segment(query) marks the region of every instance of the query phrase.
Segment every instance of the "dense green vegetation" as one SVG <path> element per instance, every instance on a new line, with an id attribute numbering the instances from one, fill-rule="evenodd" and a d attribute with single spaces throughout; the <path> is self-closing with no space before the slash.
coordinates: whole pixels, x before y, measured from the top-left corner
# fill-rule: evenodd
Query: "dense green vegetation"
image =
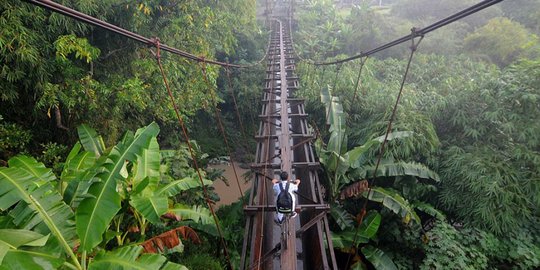
<path id="1" fill-rule="evenodd" d="M 319 142 L 319 156 L 326 169 L 326 181 L 331 191 L 328 199 L 333 203 L 334 243 L 341 253 L 353 255 L 353 269 L 362 269 L 371 265 L 378 269 L 491 269 L 495 268 L 532 269 L 540 267 L 540 201 L 537 194 L 540 190 L 540 130 L 538 101 L 540 97 L 540 46 L 537 26 L 532 18 L 537 13 L 538 1 L 516 1 L 515 5 L 505 2 L 431 33 L 424 38 L 414 58 L 385 152 L 371 192 L 366 192 L 364 179 L 372 178 L 382 139 L 401 83 L 410 51 L 407 44 L 384 51 L 367 59 L 355 98 L 355 86 L 361 63 L 357 61 L 340 66 L 320 67 L 304 64 L 299 68 L 304 89 L 297 95 L 307 98 L 307 108 L 319 130 L 326 131 L 325 107 L 331 111 L 329 129 Z M 337 59 L 371 49 L 378 45 L 408 34 L 411 27 L 424 27 L 476 2 L 405 0 L 392 1 L 386 6 L 369 6 L 369 0 L 358 6 L 336 5 L 331 1 L 307 1 L 306 5 L 297 8 L 296 35 L 296 51 L 301 57 L 319 60 Z M 359 241 L 352 243 L 356 222 L 369 193 L 368 214 L 358 229 Z M 374 223 L 375 213 L 383 216 Z"/>
<path id="2" fill-rule="evenodd" d="M 323 133 L 316 148 L 325 170 L 321 175 L 330 205 L 334 246 L 342 268 L 350 255 L 352 269 L 536 269 L 540 267 L 540 72 L 540 2 L 536 0 L 517 0 L 504 2 L 426 35 L 415 55 L 384 155 L 371 191 L 366 193 L 366 180 L 372 177 L 386 126 L 404 74 L 409 44 L 393 47 L 367 59 L 355 91 L 360 61 L 322 68 L 303 63 L 298 66 L 302 89 L 296 93 L 304 98 L 314 127 Z M 216 228 L 201 191 L 200 182 L 168 98 L 151 48 L 18 0 L 0 1 L 0 269 L 105 269 L 115 262 L 134 267 L 173 269 L 222 269 L 227 265 Z M 148 37 L 159 37 L 163 43 L 209 58 L 238 63 L 252 63 L 262 58 L 268 37 L 254 15 L 264 7 L 264 1 L 234 0 L 66 1 L 57 2 Z M 448 1 L 412 0 L 349 1 L 313 0 L 297 4 L 293 30 L 296 50 L 300 57 L 317 60 L 337 59 L 376 47 L 478 2 L 473 0 Z M 161 57 L 184 121 L 188 126 L 199 165 L 204 168 L 210 158 L 229 154 L 214 123 L 213 108 L 218 105 L 237 158 L 249 162 L 254 149 L 247 139 L 255 128 L 264 69 L 230 70 L 208 65 L 209 86 L 202 77 L 202 65 L 165 53 Z M 233 266 L 238 262 L 242 242 L 243 214 L 241 201 L 218 210 Z M 210 185 L 220 173 L 202 171 L 204 185 Z M 231 89 L 235 92 L 244 130 L 239 129 Z M 219 199 L 209 186 L 211 200 Z M 331 111 L 328 127 L 326 110 Z M 367 213 L 361 210 L 367 201 Z"/>
<path id="3" fill-rule="evenodd" d="M 193 269 L 221 269 L 226 265 L 215 224 L 204 199 L 198 178 L 164 85 L 151 47 L 21 1 L 0 2 L 0 224 L 0 269 L 108 268 L 118 264 L 155 269 L 178 269 L 177 262 Z M 244 0 L 222 1 L 86 1 L 58 1 L 69 7 L 150 38 L 159 37 L 161 42 L 203 57 L 236 63 L 248 63 L 258 61 L 264 54 L 267 36 L 255 20 L 256 2 Z M 161 59 L 175 98 L 192 137 L 197 161 L 202 168 L 206 167 L 209 157 L 227 155 L 222 140 L 212 128 L 214 106 L 220 106 L 231 141 L 239 141 L 242 135 L 239 129 L 230 128 L 237 122 L 231 99 L 231 88 L 235 89 L 248 131 L 252 128 L 253 105 L 258 98 L 259 76 L 264 74 L 256 69 L 245 71 L 230 70 L 231 75 L 215 66 L 206 66 L 164 52 Z M 203 171 L 204 182 L 208 186 L 220 173 Z M 248 157 L 248 143 L 238 148 L 237 152 Z M 209 84 L 203 79 L 202 68 L 207 70 Z M 209 186 L 211 200 L 220 200 Z M 226 239 L 232 243 L 236 236 L 227 234 Z M 232 252 L 233 261 L 239 260 L 238 252 Z M 145 127 L 134 134 L 127 131 Z M 186 239 L 176 244 L 179 235 Z M 42 265 L 32 264 L 36 260 L 42 260 Z M 165 243 L 165 251 L 158 248 Z M 163 255 L 150 254 L 157 251 Z"/>

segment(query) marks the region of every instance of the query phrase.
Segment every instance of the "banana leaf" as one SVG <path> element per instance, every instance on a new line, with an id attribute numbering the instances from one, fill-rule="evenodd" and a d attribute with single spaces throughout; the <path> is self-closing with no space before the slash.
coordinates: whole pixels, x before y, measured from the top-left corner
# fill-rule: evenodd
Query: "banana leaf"
<path id="1" fill-rule="evenodd" d="M 133 188 L 138 189 L 138 185 L 146 178 L 148 178 L 148 187 L 151 189 L 159 184 L 160 176 L 160 158 L 161 160 L 159 145 L 156 138 L 152 138 L 149 145 L 148 149 L 144 149 L 138 158 L 134 168 L 135 173 L 134 178 L 134 183 Z"/>
<path id="2" fill-rule="evenodd" d="M 4 211 L 11 208 L 9 215 L 13 218 L 12 222 L 19 228 L 29 230 L 33 230 L 42 234 L 52 233 L 67 254 L 71 257 L 75 264 L 79 264 L 72 250 L 75 238 L 75 232 L 73 224 L 73 211 L 63 201 L 56 189 L 48 182 L 36 185 L 44 180 L 31 174 L 25 169 L 14 167 L 12 168 L 0 168 L 0 210 Z M 13 256 L 28 256 L 28 254 L 14 253 Z M 26 168 L 36 163 L 27 163 L 22 168 Z M 31 159 L 17 159 L 20 161 L 27 161 Z M 16 166 L 21 164 L 15 163 L 11 163 Z"/>
<path id="3" fill-rule="evenodd" d="M 336 232 L 332 233 L 332 240 L 335 248 L 349 248 L 354 245 L 355 247 L 362 243 L 368 243 L 370 239 L 374 238 L 379 228 L 381 220 L 381 216 L 378 212 L 372 211 L 366 215 L 361 225 L 356 230 L 350 228 L 347 230 L 340 232 Z M 353 245 L 353 242 L 356 234 L 356 240 Z"/>
<path id="4" fill-rule="evenodd" d="M 389 256 L 385 254 L 382 250 L 376 248 L 370 245 L 366 246 L 361 249 L 364 255 L 371 263 L 377 270 L 397 270 L 396 266 Z"/>
<path id="5" fill-rule="evenodd" d="M 135 196 L 131 197 L 130 203 L 138 212 L 142 214 L 144 218 L 155 224 L 160 222 L 160 217 L 167 212 L 168 208 L 168 197 L 164 196 L 155 195 L 153 196 Z"/>
<path id="6" fill-rule="evenodd" d="M 31 231 L 27 230 L 9 229 L 0 229 L 0 265 L 2 265 L 2 261 L 5 255 L 11 250 L 16 250 L 22 246 L 43 246 L 47 241 L 49 235 L 44 235 Z"/>
<path id="7" fill-rule="evenodd" d="M 377 177 L 411 176 L 417 177 L 425 179 L 431 179 L 439 183 L 440 179 L 438 174 L 430 169 L 426 166 L 422 164 L 414 162 L 391 162 L 385 161 L 380 164 L 376 174 Z M 369 166 L 363 166 L 356 169 L 351 172 L 354 177 L 362 179 L 372 178 L 375 173 L 375 168 L 374 164 Z"/>
<path id="8" fill-rule="evenodd" d="M 2 262 L 0 265 L 0 270 L 26 269 L 39 270 L 52 270 L 59 269 L 64 263 L 64 259 L 51 254 L 47 251 L 31 250 L 26 250 L 19 249 L 15 250 L 9 250 L 4 257 Z"/>
<path id="9" fill-rule="evenodd" d="M 419 224 L 420 224 L 420 219 L 412 207 L 404 198 L 394 191 L 385 189 L 380 187 L 371 188 L 371 192 L 364 192 L 363 196 L 366 197 L 368 193 L 369 193 L 369 200 L 382 203 L 388 209 L 402 217 L 404 222 L 408 223 L 412 220 Z"/>
<path id="10" fill-rule="evenodd" d="M 45 167 L 45 165 L 32 157 L 21 155 L 16 156 L 8 160 L 9 167 L 16 167 L 20 169 L 24 170 L 32 175 L 37 178 L 39 183 L 44 183 L 54 181 L 56 180 L 56 176 L 53 173 L 51 169 Z"/>
<path id="11" fill-rule="evenodd" d="M 86 151 L 93 152 L 97 158 L 102 155 L 105 149 L 105 145 L 101 136 L 99 136 L 95 130 L 84 124 L 77 128 L 78 133 L 80 141 Z"/>
<path id="12" fill-rule="evenodd" d="M 214 224 L 214 221 L 210 211 L 204 207 L 195 205 L 196 206 L 189 206 L 180 204 L 176 204 L 173 208 L 168 211 L 176 215 L 180 216 L 181 220 L 192 220 L 196 222 L 199 222 L 203 224 Z"/>
<path id="13" fill-rule="evenodd" d="M 134 162 L 144 149 L 148 148 L 151 138 L 157 136 L 159 129 L 156 123 L 153 123 L 139 130 L 135 136 L 128 133 L 119 144 L 115 146 L 107 156 L 106 160 L 97 165 L 104 170 L 97 175 L 100 181 L 92 184 L 88 191 L 89 197 L 85 198 L 80 204 L 76 212 L 76 221 L 77 233 L 81 241 L 80 246 L 80 250 L 90 251 L 102 241 L 102 235 L 107 229 L 112 219 L 120 209 L 120 196 L 117 191 L 117 181 L 121 179 L 120 171 L 124 166 L 126 161 Z"/>
<path id="14" fill-rule="evenodd" d="M 352 215 L 350 214 L 339 205 L 335 204 L 330 207 L 330 214 L 333 218 L 336 223 L 337 223 L 341 230 L 346 230 L 344 229 L 350 228 L 354 226 L 354 223 Z"/>
<path id="15" fill-rule="evenodd" d="M 63 182 L 68 184 L 63 191 L 64 201 L 73 208 L 76 208 L 85 195 L 88 189 L 92 183 L 92 179 L 97 173 L 95 169 L 93 169 L 96 163 L 96 157 L 93 152 L 85 151 L 79 152 L 81 148 L 80 144 L 78 142 L 67 157 L 60 179 Z"/>
<path id="16" fill-rule="evenodd" d="M 102 252 L 98 254 L 90 264 L 88 270 L 99 270 L 103 269 L 114 270 L 134 270 L 141 269 L 139 270 L 156 269 L 171 269 L 188 270 L 185 266 L 168 262 L 165 257 L 157 254 L 142 254 L 143 247 L 139 246 L 127 246 L 108 252 Z"/>
<path id="17" fill-rule="evenodd" d="M 155 194 L 164 195 L 168 197 L 176 195 L 181 192 L 187 190 L 201 186 L 200 181 L 200 180 L 195 178 L 189 177 L 185 177 L 185 178 L 167 183 L 166 185 L 159 187 Z M 203 183 L 206 185 L 210 185 L 213 183 L 211 180 L 203 179 Z"/>

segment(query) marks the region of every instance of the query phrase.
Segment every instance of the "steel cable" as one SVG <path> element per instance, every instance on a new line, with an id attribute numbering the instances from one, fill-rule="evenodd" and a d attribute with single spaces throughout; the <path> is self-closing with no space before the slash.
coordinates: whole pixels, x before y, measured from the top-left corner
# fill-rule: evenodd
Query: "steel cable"
<path id="1" fill-rule="evenodd" d="M 368 192 L 365 199 L 363 206 L 361 210 L 358 225 L 356 229 L 352 244 L 351 245 L 351 250 L 354 245 L 357 239 L 358 233 L 358 228 L 362 223 L 366 213 L 367 205 L 375 180 L 377 176 L 378 169 L 384 153 L 387 140 L 392 128 L 392 124 L 395 118 L 396 113 L 398 105 L 402 95 L 404 86 L 410 67 L 411 62 L 415 52 L 420 42 L 422 41 L 423 37 L 420 37 L 419 41 L 416 43 L 412 39 L 411 52 L 407 64 L 403 78 L 400 85 L 400 89 L 387 126 L 384 139 L 381 146 L 374 171 L 370 182 L 368 186 Z M 349 263 L 350 263 L 351 253 L 349 253 L 345 269 L 348 269 Z"/>
<path id="2" fill-rule="evenodd" d="M 351 61 L 360 58 L 368 56 L 408 41 L 420 36 L 423 36 L 431 32 L 440 28 L 484 9 L 505 0 L 484 0 L 484 1 L 458 12 L 452 15 L 421 29 L 415 28 L 412 29 L 412 33 L 380 46 L 373 49 L 341 60 L 325 62 L 319 62 L 307 59 L 303 60 L 307 62 L 316 65 L 333 65 Z"/>
<path id="3" fill-rule="evenodd" d="M 107 30 L 118 34 L 149 46 L 155 46 L 155 39 L 146 37 L 98 19 L 94 17 L 75 10 L 49 0 L 24 0 L 24 1 L 64 15 L 86 23 L 91 25 L 100 27 Z M 204 58 L 164 44 L 161 44 L 161 50 L 169 52 L 194 61 L 217 65 L 225 67 L 244 68 L 250 68 L 260 64 L 267 57 L 267 52 L 262 59 L 255 63 L 247 65 L 232 64 Z"/>
<path id="4" fill-rule="evenodd" d="M 161 62 L 160 51 L 160 46 L 159 39 L 156 39 L 155 43 L 156 49 L 156 57 L 159 68 L 166 88 L 178 121 L 183 133 L 187 145 L 201 184 L 203 190 L 203 194 L 206 202 L 212 215 L 224 250 L 224 254 L 226 258 L 228 265 L 229 269 L 232 270 L 232 265 L 227 247 L 218 219 L 208 195 L 208 192 L 204 183 L 203 178 L 198 165 L 197 160 L 192 147 L 188 133 L 183 120 L 181 116 L 177 105 L 172 92 L 169 85 L 166 75 Z"/>
<path id="5" fill-rule="evenodd" d="M 217 106 L 217 98 L 215 92 L 212 88 L 213 88 L 209 81 L 206 68 L 205 63 L 202 63 L 202 67 L 201 67 L 203 78 L 207 86 L 211 96 L 214 109 L 215 118 L 218 124 L 219 129 L 222 135 L 229 157 L 233 171 L 241 197 L 242 202 L 245 207 L 244 193 L 241 187 L 237 172 L 236 167 L 228 140 L 222 121 L 220 112 Z"/>

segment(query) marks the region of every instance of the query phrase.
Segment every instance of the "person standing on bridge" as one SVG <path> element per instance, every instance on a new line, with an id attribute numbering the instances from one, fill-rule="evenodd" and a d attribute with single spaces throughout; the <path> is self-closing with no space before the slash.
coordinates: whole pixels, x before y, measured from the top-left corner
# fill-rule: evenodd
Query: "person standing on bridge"
<path id="1" fill-rule="evenodd" d="M 296 204 L 296 197 L 294 193 L 298 190 L 298 187 L 301 181 L 297 179 L 293 181 L 289 181 L 289 176 L 287 172 L 283 171 L 280 174 L 281 180 L 276 179 L 272 179 L 274 195 L 276 199 L 276 214 L 275 223 L 281 224 L 284 218 L 284 214 L 292 214 L 292 218 L 296 217 L 297 214 L 295 210 Z"/>

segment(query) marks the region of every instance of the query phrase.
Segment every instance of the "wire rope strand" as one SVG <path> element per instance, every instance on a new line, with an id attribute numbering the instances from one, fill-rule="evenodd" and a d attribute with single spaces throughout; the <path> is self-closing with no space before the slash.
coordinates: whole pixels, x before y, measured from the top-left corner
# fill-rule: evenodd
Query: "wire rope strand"
<path id="1" fill-rule="evenodd" d="M 235 92 L 232 83 L 231 77 L 231 73 L 229 68 L 226 68 L 225 70 L 227 78 L 227 84 L 232 97 L 235 110 L 239 125 L 240 125 L 241 133 L 245 143 L 247 142 L 247 138 L 245 130 L 241 116 L 237 101 Z"/>
<path id="2" fill-rule="evenodd" d="M 351 246 L 352 250 L 357 239 L 358 233 L 358 228 L 362 223 L 366 213 L 367 204 L 372 190 L 372 186 L 374 185 L 380 163 L 385 150 L 386 143 L 390 132 L 392 128 L 392 124 L 395 118 L 396 113 L 398 105 L 402 95 L 403 90 L 414 54 L 420 42 L 422 41 L 423 37 L 420 37 L 419 41 L 415 45 L 414 39 L 412 39 L 412 46 L 410 47 L 411 51 L 402 80 L 400 85 L 400 89 L 393 108 L 392 113 L 387 126 L 384 139 L 381 146 L 374 171 L 370 182 L 368 186 L 368 192 L 364 201 L 363 207 L 362 207 L 359 220 Z M 345 269 L 347 269 L 350 263 L 351 253 L 349 253 Z"/>
<path id="3" fill-rule="evenodd" d="M 361 73 L 362 75 L 363 68 L 368 58 L 368 57 L 363 58 L 365 59 L 361 59 L 360 67 L 359 70 L 357 78 L 355 84 L 353 98 L 351 104 L 351 110 L 354 103 L 355 105 L 358 89 L 360 85 Z"/>
<path id="4" fill-rule="evenodd" d="M 172 92 L 169 85 L 166 75 L 161 62 L 160 51 L 160 46 L 159 39 L 155 38 L 156 48 L 156 57 L 159 68 L 166 88 L 174 110 L 183 133 L 185 139 L 198 176 L 202 187 L 205 200 L 213 217 L 217 230 L 219 234 L 224 251 L 225 256 L 228 264 L 229 269 L 232 270 L 232 265 L 226 243 L 216 214 L 214 210 L 211 202 L 208 196 L 208 192 L 205 185 L 198 165 L 197 160 L 190 142 L 189 136 L 183 120 L 181 116 L 177 105 Z"/>
<path id="5" fill-rule="evenodd" d="M 311 59 L 304 59 L 304 61 L 314 65 L 333 65 L 337 64 L 351 61 L 360 58 L 365 57 L 395 46 L 402 43 L 406 42 L 414 38 L 418 37 L 423 36 L 442 27 L 452 23 L 482 10 L 505 0 L 486 0 L 474 5 L 436 22 L 426 27 L 420 29 L 414 28 L 415 35 L 407 35 L 382 45 L 377 47 L 373 49 L 344 59 L 333 61 L 326 62 L 310 60 Z"/>
<path id="6" fill-rule="evenodd" d="M 202 63 L 201 69 L 204 80 L 207 86 L 211 96 L 214 109 L 214 112 L 217 123 L 225 144 L 233 170 L 237 184 L 241 197 L 242 202 L 245 207 L 246 204 L 244 198 L 244 194 L 242 189 L 240 183 L 236 169 L 236 166 L 232 154 L 230 146 L 223 124 L 220 112 L 218 106 L 216 94 L 213 88 L 208 79 L 208 76 L 205 64 Z"/>
<path id="7" fill-rule="evenodd" d="M 336 70 L 334 79 L 332 89 L 329 89 L 329 95 L 330 109 L 328 109 L 326 115 L 326 120 L 328 124 L 329 122 L 329 117 L 331 112 L 332 102 L 332 92 L 335 92 L 337 85 L 338 81 L 338 77 L 342 66 L 342 64 L 338 64 L 337 66 L 336 64 Z"/>
<path id="8" fill-rule="evenodd" d="M 91 25 L 100 27 L 104 29 L 118 34 L 144 44 L 146 45 L 155 46 L 155 40 L 151 39 L 117 26 L 98 19 L 89 15 L 83 13 L 67 7 L 61 4 L 48 0 L 24 0 L 27 2 L 64 15 Z M 210 60 L 176 48 L 161 44 L 161 50 L 169 52 L 191 60 L 225 67 L 244 68 L 250 68 L 259 64 L 263 61 L 266 56 L 266 53 L 262 59 L 255 63 L 247 65 L 231 64 L 214 60 Z"/>

